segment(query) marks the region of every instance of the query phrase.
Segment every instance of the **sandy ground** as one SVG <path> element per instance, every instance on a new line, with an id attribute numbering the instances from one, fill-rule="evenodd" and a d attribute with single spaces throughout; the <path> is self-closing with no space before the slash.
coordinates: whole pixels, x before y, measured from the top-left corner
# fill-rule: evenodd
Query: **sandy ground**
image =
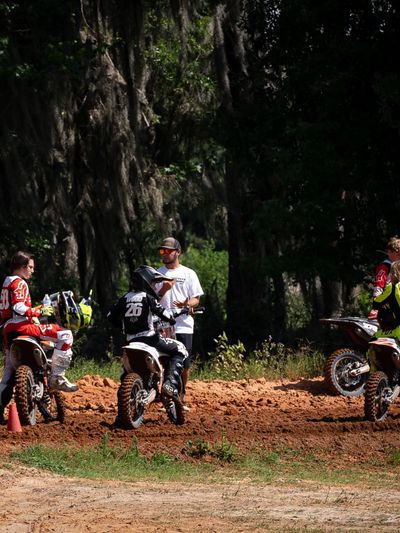
<path id="1" fill-rule="evenodd" d="M 137 437 L 140 454 L 150 454 L 159 451 L 186 458 L 187 441 L 221 442 L 222 431 L 229 441 L 235 442 L 240 452 L 259 450 L 271 451 L 281 446 L 323 459 L 330 468 L 349 468 L 366 460 L 369 468 L 386 463 L 389 453 L 400 449 L 400 407 L 393 406 L 389 419 L 380 425 L 363 421 L 363 400 L 328 396 L 322 379 L 272 382 L 263 379 L 232 382 L 215 381 L 210 383 L 192 381 L 188 388 L 188 398 L 191 409 L 183 426 L 173 426 L 156 403 L 146 413 L 145 422 L 140 429 L 128 431 L 111 427 L 116 413 L 116 382 L 94 376 L 86 376 L 79 381 L 80 389 L 76 394 L 66 396 L 68 408 L 66 423 L 39 424 L 34 427 L 24 427 L 22 433 L 14 433 L 0 427 L 0 458 L 3 462 L 0 478 L 3 489 L 0 501 L 0 532 L 117 532 L 128 531 L 159 532 L 207 532 L 316 531 L 398 531 L 400 527 L 400 492 L 397 486 L 387 486 L 388 490 L 338 485 L 332 486 L 300 481 L 291 485 L 280 483 L 254 483 L 249 480 L 221 485 L 178 483 L 106 482 L 71 479 L 20 467 L 5 467 L 8 451 L 35 443 L 76 446 L 98 444 L 108 431 L 110 445 L 129 447 L 133 436 Z"/>

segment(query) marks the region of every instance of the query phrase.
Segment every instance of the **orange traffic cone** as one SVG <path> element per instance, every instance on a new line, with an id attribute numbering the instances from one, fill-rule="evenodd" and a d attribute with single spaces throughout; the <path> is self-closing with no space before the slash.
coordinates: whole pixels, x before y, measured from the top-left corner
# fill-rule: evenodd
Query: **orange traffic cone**
<path id="1" fill-rule="evenodd" d="M 22 432 L 22 430 L 16 405 L 15 403 L 11 403 L 9 407 L 8 418 L 7 429 L 12 432 Z"/>

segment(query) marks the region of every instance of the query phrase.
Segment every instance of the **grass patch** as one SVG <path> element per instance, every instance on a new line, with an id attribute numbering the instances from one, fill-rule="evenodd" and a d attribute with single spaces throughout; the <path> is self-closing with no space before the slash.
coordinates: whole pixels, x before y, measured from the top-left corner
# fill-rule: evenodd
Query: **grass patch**
<path id="1" fill-rule="evenodd" d="M 399 466 L 400 464 L 400 450 L 394 450 L 396 451 L 392 452 L 389 458 L 389 463 L 392 465 Z"/>
<path id="2" fill-rule="evenodd" d="M 200 458 L 209 457 L 224 462 L 232 463 L 238 461 L 238 452 L 236 443 L 229 441 L 226 437 L 224 432 L 222 432 L 222 440 L 212 445 L 210 442 L 200 439 L 194 442 L 190 440 L 187 442 L 186 449 L 186 454 L 191 457 Z"/>
<path id="3" fill-rule="evenodd" d="M 16 460 L 24 464 L 58 474 L 91 479 L 103 479 L 129 481 L 145 480 L 158 481 L 174 481 L 185 480 L 188 476 L 193 480 L 202 480 L 207 479 L 208 473 L 212 473 L 212 466 L 205 464 L 199 466 L 187 463 L 162 452 L 157 452 L 150 457 L 139 454 L 137 438 L 133 438 L 130 447 L 126 449 L 116 446 L 110 446 L 108 434 L 105 435 L 100 445 L 75 449 L 67 447 L 59 448 L 51 448 L 40 445 L 33 445 L 23 450 L 15 451 L 10 454 L 11 459 Z"/>
<path id="4" fill-rule="evenodd" d="M 396 451 L 389 455 L 387 461 L 379 466 L 366 463 L 352 469 L 332 469 L 327 462 L 310 452 L 305 456 L 303 452 L 283 447 L 278 447 L 271 451 L 260 448 L 244 455 L 238 453 L 235 443 L 230 442 L 223 436 L 219 442 L 213 443 L 203 440 L 186 442 L 185 457 L 177 457 L 161 452 L 148 456 L 141 455 L 138 448 L 138 439 L 134 437 L 128 449 L 110 445 L 107 433 L 100 445 L 76 449 L 66 447 L 60 448 L 51 448 L 40 445 L 33 445 L 26 449 L 13 451 L 9 457 L 14 461 L 58 474 L 91 479 L 102 479 L 128 481 L 152 481 L 200 483 L 228 483 L 234 480 L 247 480 L 264 483 L 295 483 L 307 481 L 324 484 L 341 484 L 364 485 L 375 488 L 386 488 L 387 484 L 400 481 L 400 472 L 389 468 L 393 456 L 399 457 L 400 452 Z"/>
<path id="5" fill-rule="evenodd" d="M 310 378 L 322 375 L 326 359 L 325 355 L 315 349 L 309 344 L 305 343 L 295 350 L 283 344 L 268 340 L 264 342 L 254 351 L 247 353 L 245 347 L 240 341 L 236 344 L 230 344 L 225 332 L 216 339 L 216 349 L 210 356 L 210 361 L 200 368 L 195 365 L 191 372 L 192 379 L 199 379 L 204 381 L 216 379 L 228 380 L 255 379 L 262 377 L 271 380 L 285 378 L 289 379 Z"/>
<path id="6" fill-rule="evenodd" d="M 109 361 L 101 363 L 98 362 L 93 359 L 84 359 L 79 357 L 74 359 L 67 373 L 69 380 L 75 381 L 86 375 L 98 375 L 105 378 L 106 377 L 118 382 L 119 381 L 122 369 L 122 363 L 120 359 L 113 359 Z"/>

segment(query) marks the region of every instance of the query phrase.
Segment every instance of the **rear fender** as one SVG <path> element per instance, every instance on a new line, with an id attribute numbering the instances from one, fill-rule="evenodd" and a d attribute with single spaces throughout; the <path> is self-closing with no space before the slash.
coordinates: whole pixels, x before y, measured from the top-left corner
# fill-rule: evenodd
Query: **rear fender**
<path id="1" fill-rule="evenodd" d="M 389 358 L 391 358 L 396 368 L 400 369 L 400 346 L 397 340 L 393 338 L 387 337 L 382 337 L 375 339 L 369 343 L 369 349 L 368 353 L 372 363 L 374 364 L 374 366 L 380 367 L 381 365 L 377 363 L 377 359 L 386 358 L 390 360 Z"/>
<path id="2" fill-rule="evenodd" d="M 123 347 L 123 366 L 128 373 L 135 372 L 142 376 L 145 371 L 158 373 L 162 374 L 162 367 L 160 363 L 158 351 L 153 347 L 141 342 L 131 342 L 131 343 Z"/>
<path id="3" fill-rule="evenodd" d="M 342 318 L 338 317 L 339 318 L 322 318 L 318 321 L 323 324 L 338 326 L 345 330 L 354 344 L 366 351 L 369 342 L 372 337 L 378 330 L 378 325 L 377 321 L 372 321 L 359 317 L 346 317 Z"/>
<path id="4" fill-rule="evenodd" d="M 44 351 L 38 342 L 34 337 L 26 336 L 20 336 L 13 340 L 10 350 L 10 355 L 12 363 L 15 369 L 24 364 L 30 366 L 45 367 L 47 363 L 47 358 Z"/>

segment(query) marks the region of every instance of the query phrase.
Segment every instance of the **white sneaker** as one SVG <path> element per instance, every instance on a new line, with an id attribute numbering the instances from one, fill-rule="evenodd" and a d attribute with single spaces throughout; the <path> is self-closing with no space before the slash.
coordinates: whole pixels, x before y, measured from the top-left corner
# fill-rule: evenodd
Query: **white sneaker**
<path id="1" fill-rule="evenodd" d="M 79 389 L 77 385 L 72 383 L 66 378 L 62 376 L 50 376 L 49 381 L 49 388 L 51 389 L 60 391 L 65 392 L 75 392 Z"/>

